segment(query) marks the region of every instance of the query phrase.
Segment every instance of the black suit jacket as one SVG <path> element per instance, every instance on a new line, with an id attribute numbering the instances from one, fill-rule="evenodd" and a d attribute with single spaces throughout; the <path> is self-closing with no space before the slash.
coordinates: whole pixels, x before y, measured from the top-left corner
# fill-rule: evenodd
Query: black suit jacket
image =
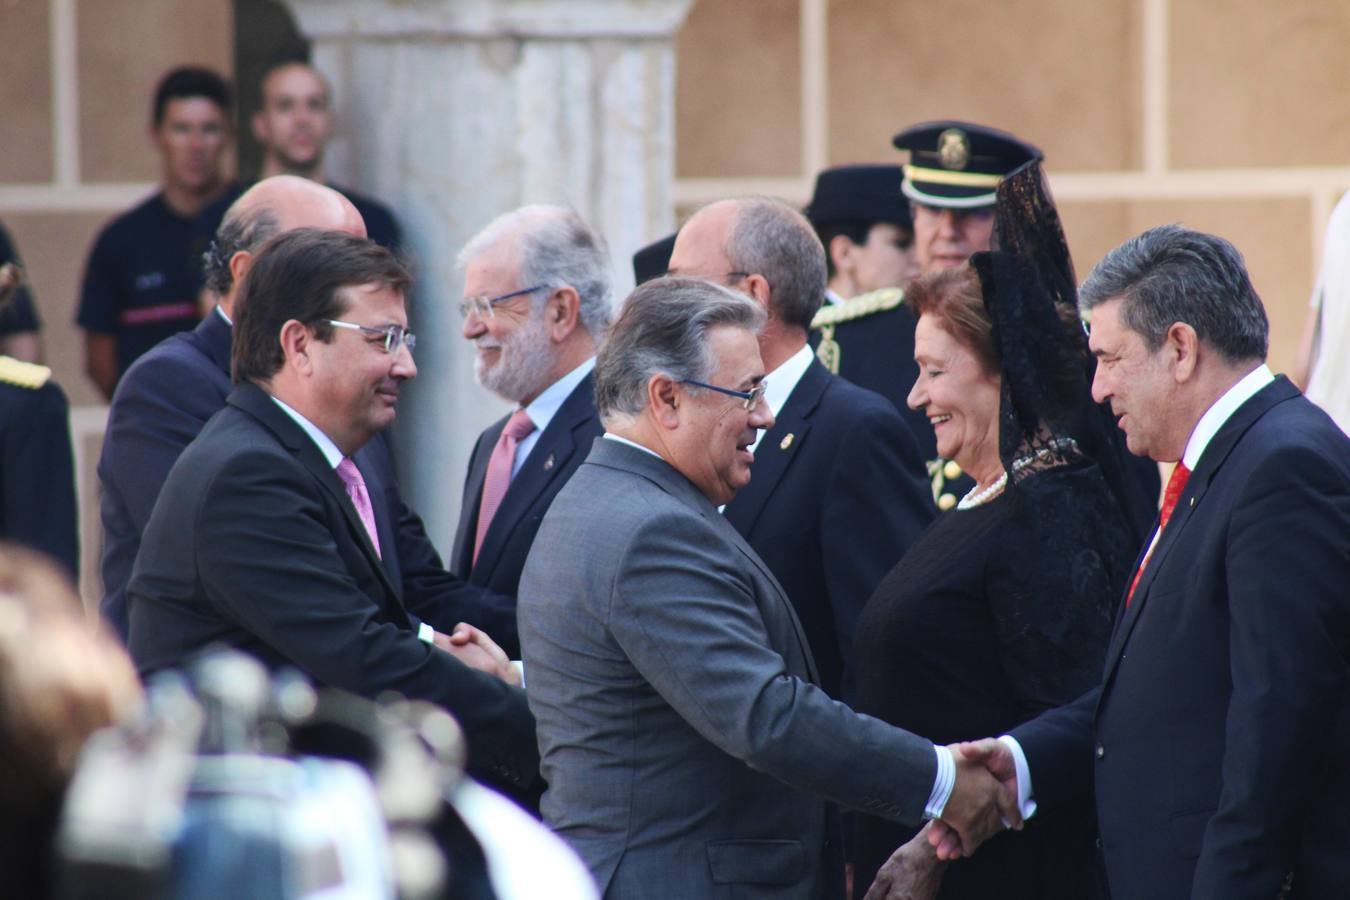
<path id="1" fill-rule="evenodd" d="M 785 402 L 773 428 L 764 434 L 756 450 L 751 480 L 724 509 L 725 516 L 765 562 L 788 594 L 807 634 L 820 674 L 820 684 L 836 699 L 851 693 L 850 661 L 856 620 L 874 589 L 936 513 L 922 460 L 909 430 L 882 397 L 831 374 L 815 359 Z"/>
<path id="2" fill-rule="evenodd" d="M 1343 764 L 1350 751 L 1350 439 L 1282 377 L 1240 406 L 1205 449 L 1111 639 L 1102 685 L 1068 707 L 1052 711 L 1012 732 L 1027 754 L 1036 798 L 1050 808 L 1095 794 L 1104 862 L 1113 897 L 1214 900 L 1275 897 L 1292 874 L 1292 897 L 1343 897 L 1350 878 L 1350 769 Z"/>
<path id="3" fill-rule="evenodd" d="M 513 626 L 491 632 L 495 641 L 514 658 L 519 658 L 519 642 L 514 624 L 515 602 L 520 576 L 541 520 L 561 488 L 582 463 L 594 439 L 603 433 L 594 405 L 592 374 L 588 374 L 571 392 L 541 434 L 519 472 L 515 475 L 487 532 L 476 563 L 473 554 L 482 492 L 490 455 L 509 417 L 504 417 L 480 434 L 473 451 L 465 480 L 461 511 L 452 554 L 452 571 L 465 576 L 470 583 L 511 599 L 493 609 L 493 621 L 509 615 Z"/>
<path id="4" fill-rule="evenodd" d="M 232 388 L 230 377 L 231 326 L 214 311 L 193 330 L 169 337 L 139 359 L 119 383 L 110 411 L 98 468 L 102 491 L 100 511 L 105 534 L 102 568 L 105 591 L 101 612 L 124 639 L 127 633 L 126 588 L 146 524 L 171 467 L 211 417 L 223 407 Z M 354 456 L 371 496 L 382 548 L 387 548 L 383 564 L 391 580 L 400 586 L 407 609 L 447 634 L 459 620 L 477 625 L 494 637 L 503 629 L 514 641 L 515 621 L 509 602 L 448 573 L 416 513 L 403 502 L 386 436 L 382 433 Z"/>
<path id="5" fill-rule="evenodd" d="M 174 465 L 152 513 L 128 588 L 131 654 L 143 676 L 179 664 L 211 644 L 225 644 L 253 654 L 272 667 L 296 666 L 317 682 L 372 698 L 386 691 L 436 703 L 457 716 L 469 740 L 471 764 L 493 782 L 524 788 L 536 777 L 538 760 L 533 725 L 522 691 L 465 666 L 445 652 L 418 639 L 400 589 L 379 559 L 339 477 L 312 440 L 265 392 L 253 385 L 240 385 Z"/>

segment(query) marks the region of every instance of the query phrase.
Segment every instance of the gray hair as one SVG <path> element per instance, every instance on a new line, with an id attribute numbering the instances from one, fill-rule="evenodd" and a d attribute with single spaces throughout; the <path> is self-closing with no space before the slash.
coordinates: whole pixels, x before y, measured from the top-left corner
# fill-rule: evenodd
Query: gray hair
<path id="1" fill-rule="evenodd" d="M 827 268 L 825 250 L 810 223 L 797 211 L 779 200 L 759 196 L 736 200 L 736 215 L 723 250 L 734 271 L 762 275 L 769 283 L 771 308 L 777 318 L 786 324 L 809 330 L 813 318 L 824 300 L 827 282 Z"/>
<path id="2" fill-rule="evenodd" d="M 240 251 L 255 253 L 280 231 L 280 222 L 274 211 L 264 205 L 250 204 L 242 207 L 235 203 L 228 210 L 211 243 L 203 254 L 205 286 L 219 296 L 227 295 L 235 283 L 230 267 L 230 259 Z"/>
<path id="3" fill-rule="evenodd" d="M 515 240 L 521 288 L 541 284 L 552 287 L 571 286 L 579 295 L 579 312 L 582 325 L 593 338 L 600 339 L 613 317 L 610 263 L 607 244 L 572 208 L 534 203 L 499 216 L 472 237 L 457 256 L 457 267 L 462 270 L 470 261 L 501 241 L 508 239 Z M 535 310 L 542 307 L 544 295 L 535 295 Z"/>
<path id="4" fill-rule="evenodd" d="M 1122 296 L 1121 319 L 1127 327 L 1140 334 L 1151 353 L 1162 345 L 1170 325 L 1181 321 L 1194 329 L 1198 337 L 1232 363 L 1267 357 L 1269 324 L 1261 301 L 1250 281 L 1242 256 L 1231 243 L 1217 236 L 1170 224 L 1152 228 L 1111 250 L 1091 272 L 1079 292 L 1080 308 L 1084 311 Z"/>
<path id="5" fill-rule="evenodd" d="M 607 424 L 613 419 L 636 416 L 646 407 L 648 382 L 659 373 L 677 380 L 710 380 L 716 364 L 707 342 L 708 330 L 721 326 L 743 328 L 758 334 L 767 318 L 761 306 L 747 296 L 698 278 L 662 277 L 642 284 L 629 296 L 597 357 L 594 376 L 596 406 L 602 421 Z"/>

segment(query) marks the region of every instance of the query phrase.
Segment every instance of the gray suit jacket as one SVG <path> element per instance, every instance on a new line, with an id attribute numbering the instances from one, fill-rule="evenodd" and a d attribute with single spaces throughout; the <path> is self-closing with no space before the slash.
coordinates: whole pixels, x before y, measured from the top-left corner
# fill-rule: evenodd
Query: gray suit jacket
<path id="1" fill-rule="evenodd" d="M 545 516 L 521 578 L 518 610 L 530 705 L 537 719 L 543 773 L 550 786 L 541 806 L 548 822 L 580 852 L 607 898 L 802 898 L 820 896 L 826 799 L 917 825 L 934 783 L 937 762 L 930 742 L 853 712 L 820 691 L 806 639 L 790 604 L 767 567 L 705 496 L 666 462 L 633 447 L 601 438 Z"/>

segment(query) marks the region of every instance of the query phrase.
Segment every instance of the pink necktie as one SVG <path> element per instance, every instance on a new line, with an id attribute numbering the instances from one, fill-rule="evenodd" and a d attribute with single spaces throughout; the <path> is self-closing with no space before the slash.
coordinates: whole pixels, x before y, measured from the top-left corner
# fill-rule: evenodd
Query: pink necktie
<path id="1" fill-rule="evenodd" d="M 1166 526 L 1184 489 L 1191 471 L 1182 462 L 1177 462 L 1165 490 L 1158 529 L 1158 540 L 1161 540 L 1161 533 Z M 1126 599 L 1126 609 L 1128 607 L 1143 571 L 1157 545 L 1156 540 L 1135 574 Z"/>
<path id="2" fill-rule="evenodd" d="M 535 426 L 523 409 L 518 409 L 511 415 L 499 438 L 488 461 L 478 516 L 474 554 L 475 562 L 492 519 L 500 506 L 511 480 L 517 446 L 520 441 L 534 430 Z"/>
<path id="3" fill-rule="evenodd" d="M 366 530 L 377 555 L 382 557 L 372 505 L 364 479 L 353 461 L 349 458 L 343 458 L 336 468 L 337 473 L 344 483 L 348 494 Z"/>

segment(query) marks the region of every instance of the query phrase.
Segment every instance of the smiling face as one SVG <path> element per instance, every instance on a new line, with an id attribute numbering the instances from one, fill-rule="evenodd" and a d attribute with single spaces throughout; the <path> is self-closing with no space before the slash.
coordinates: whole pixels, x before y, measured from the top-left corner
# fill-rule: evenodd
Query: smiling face
<path id="1" fill-rule="evenodd" d="M 994 206 L 969 209 L 938 208 L 915 202 L 912 206 L 916 250 L 919 266 L 924 275 L 943 269 L 957 268 L 964 264 L 973 253 L 990 249 L 994 223 Z"/>
<path id="2" fill-rule="evenodd" d="M 253 119 L 254 136 L 266 149 L 275 170 L 306 174 L 321 165 L 324 148 L 331 134 L 331 117 L 327 90 L 319 74 L 302 63 L 278 67 L 268 75 L 262 86 L 262 106 Z"/>
<path id="3" fill-rule="evenodd" d="M 1001 470 L 998 452 L 998 416 L 1002 380 L 998 373 L 987 371 L 973 351 L 955 338 L 945 327 L 941 318 L 929 312 L 919 317 L 915 335 L 915 358 L 921 372 L 906 401 L 911 408 L 924 411 L 933 425 L 939 457 L 956 461 L 963 468 L 981 478 L 982 473 Z"/>
<path id="4" fill-rule="evenodd" d="M 741 399 L 704 389 L 682 385 L 683 395 L 680 410 L 680 424 L 670 442 L 672 456 L 671 463 L 713 503 L 719 505 L 729 502 L 738 490 L 750 482 L 754 455 L 748 448 L 756 439 L 758 430 L 771 428 L 775 419 L 762 396 L 752 410 L 746 410 Z M 708 384 L 747 392 L 764 378 L 764 369 L 755 334 L 743 327 L 719 326 L 708 330 L 707 345 L 716 364 Z"/>
<path id="5" fill-rule="evenodd" d="M 1122 298 L 1116 298 L 1091 308 L 1089 348 L 1098 361 L 1091 391 L 1095 401 L 1109 403 L 1118 425 L 1125 432 L 1127 447 L 1132 453 L 1159 461 L 1172 461 L 1180 458 L 1193 423 L 1184 416 L 1173 415 L 1178 386 L 1169 366 L 1165 344 L 1153 353 L 1149 351 L 1142 336 L 1121 322 Z"/>
<path id="6" fill-rule="evenodd" d="M 474 344 L 476 352 L 474 364 L 475 379 L 483 386 L 510 402 L 526 406 L 549 385 L 559 349 L 552 341 L 545 320 L 545 303 L 536 308 L 537 299 L 548 292 L 543 290 L 530 294 L 522 294 L 494 305 L 491 317 L 472 311 L 462 321 L 461 334 Z M 466 265 L 464 271 L 464 297 L 496 297 L 533 286 L 521 283 L 515 243 L 507 237 L 490 246 Z"/>
<path id="7" fill-rule="evenodd" d="M 404 383 L 417 375 L 416 365 L 407 346 L 401 346 L 391 353 L 385 350 L 382 336 L 343 328 L 335 328 L 329 341 L 311 341 L 309 345 L 310 360 L 314 371 L 314 401 L 311 408 L 321 410 L 320 417 L 312 421 L 348 454 L 394 422 L 400 389 Z M 342 287 L 340 295 L 347 305 L 337 320 L 374 328 L 396 325 L 408 327 L 403 294 L 385 284 Z"/>
<path id="8" fill-rule="evenodd" d="M 222 180 L 222 158 L 229 139 L 229 124 L 225 113 L 215 101 L 201 97 L 186 97 L 169 100 L 165 105 L 162 120 L 152 128 L 152 137 L 162 156 L 164 182 L 173 188 L 195 194 L 204 193 L 214 189 Z"/>

